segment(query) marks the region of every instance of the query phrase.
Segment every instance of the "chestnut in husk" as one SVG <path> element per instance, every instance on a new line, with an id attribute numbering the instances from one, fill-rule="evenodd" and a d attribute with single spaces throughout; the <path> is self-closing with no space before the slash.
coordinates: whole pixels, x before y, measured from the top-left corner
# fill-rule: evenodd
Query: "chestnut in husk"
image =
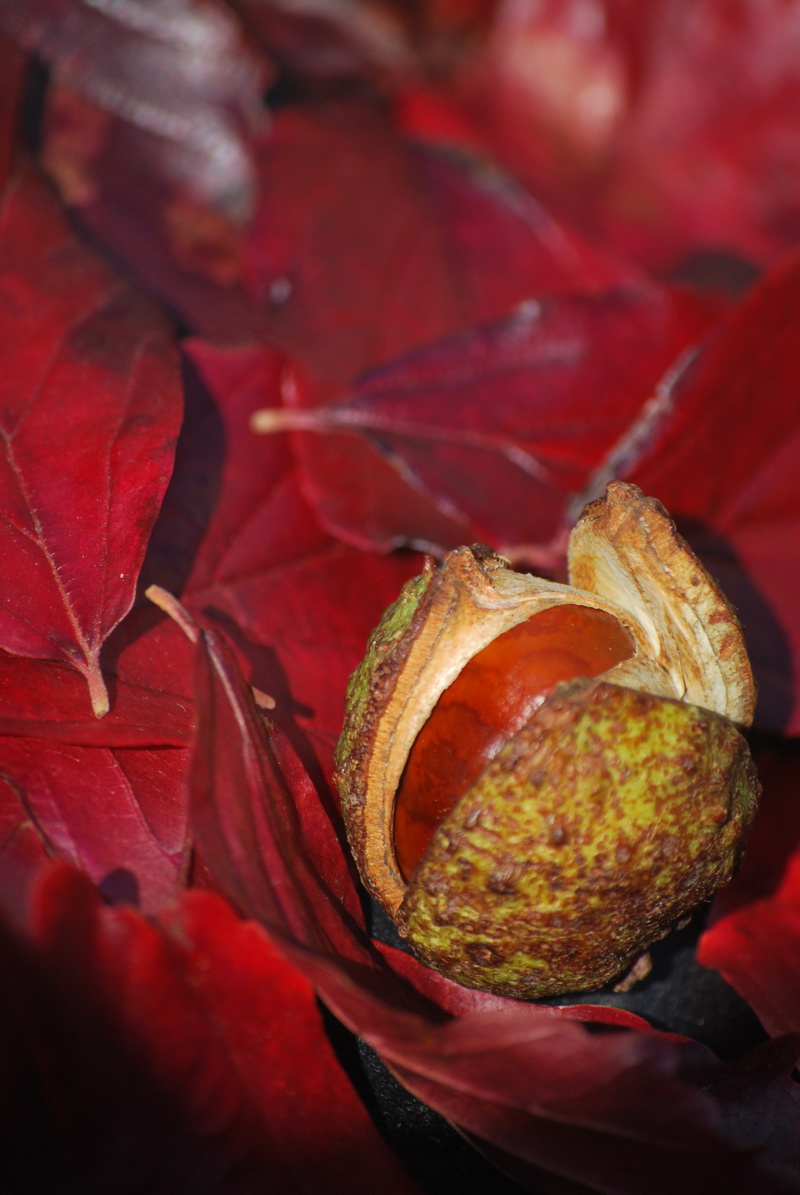
<path id="1" fill-rule="evenodd" d="M 752 720 L 755 690 L 738 620 L 729 604 L 679 535 L 660 504 L 619 481 L 585 511 L 572 533 L 569 552 L 570 586 L 519 574 L 487 549 L 460 548 L 407 584 L 370 639 L 365 659 L 351 678 L 345 723 L 337 751 L 337 776 L 349 839 L 364 882 L 423 961 L 464 984 L 515 997 L 530 998 L 596 988 L 623 975 L 647 948 L 732 876 L 757 805 L 758 785 L 749 750 L 738 729 Z"/>

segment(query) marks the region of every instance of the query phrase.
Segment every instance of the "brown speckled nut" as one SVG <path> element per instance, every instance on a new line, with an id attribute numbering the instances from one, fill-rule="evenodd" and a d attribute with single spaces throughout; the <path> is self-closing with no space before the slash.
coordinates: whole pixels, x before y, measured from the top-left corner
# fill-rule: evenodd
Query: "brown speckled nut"
<path id="1" fill-rule="evenodd" d="M 756 691 L 736 615 L 659 504 L 619 481 L 585 511 L 572 533 L 569 552 L 570 586 L 519 574 L 491 552 L 460 547 L 408 584 L 370 639 L 365 659 L 350 681 L 345 723 L 337 750 L 337 777 L 350 842 L 364 882 L 424 961 L 462 983 L 521 998 L 597 987 L 620 975 L 644 949 L 730 877 L 755 810 L 758 787 L 746 743 L 735 726 L 751 722 Z M 631 655 L 596 677 L 555 687 L 521 729 L 512 735 L 436 829 L 419 866 L 407 884 L 397 863 L 394 833 L 395 799 L 414 742 L 443 694 L 476 655 L 509 630 L 550 608 L 572 605 L 610 615 L 630 639 Z"/>

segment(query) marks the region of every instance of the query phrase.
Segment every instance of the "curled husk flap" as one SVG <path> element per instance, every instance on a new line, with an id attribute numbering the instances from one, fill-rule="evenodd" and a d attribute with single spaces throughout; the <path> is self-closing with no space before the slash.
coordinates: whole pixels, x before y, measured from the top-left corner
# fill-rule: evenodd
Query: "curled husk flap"
<path id="1" fill-rule="evenodd" d="M 488 549 L 461 547 L 408 583 L 369 641 L 365 658 L 350 680 L 345 723 L 337 750 L 337 777 L 350 842 L 365 884 L 429 965 L 467 984 L 514 996 L 533 996 L 599 986 L 624 970 L 632 959 L 730 876 L 755 806 L 757 787 L 746 744 L 733 724 L 752 721 L 755 687 L 736 615 L 658 503 L 619 481 L 585 511 L 571 535 L 569 586 L 517 573 Z M 554 605 L 590 606 L 612 615 L 631 636 L 632 654 L 596 679 L 558 687 L 505 746 L 439 827 L 409 885 L 399 871 L 393 841 L 395 798 L 412 745 L 441 695 L 474 656 L 506 631 Z"/>

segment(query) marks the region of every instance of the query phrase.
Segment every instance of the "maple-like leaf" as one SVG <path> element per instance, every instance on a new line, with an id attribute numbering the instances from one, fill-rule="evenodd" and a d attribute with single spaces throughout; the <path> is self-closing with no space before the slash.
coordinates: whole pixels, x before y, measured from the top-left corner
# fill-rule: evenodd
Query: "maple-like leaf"
<path id="1" fill-rule="evenodd" d="M 140 564 L 169 478 L 182 407 L 175 348 L 168 325 L 156 311 L 74 237 L 46 186 L 28 171 L 9 186 L 3 199 L 0 229 L 0 299 L 4 308 L 0 345 L 4 367 L 2 399 L 3 456 L 0 474 L 0 516 L 3 532 L 0 646 L 15 654 L 46 659 L 66 659 L 86 677 L 95 714 L 108 711 L 108 698 L 98 659 L 104 640 L 132 606 Z"/>

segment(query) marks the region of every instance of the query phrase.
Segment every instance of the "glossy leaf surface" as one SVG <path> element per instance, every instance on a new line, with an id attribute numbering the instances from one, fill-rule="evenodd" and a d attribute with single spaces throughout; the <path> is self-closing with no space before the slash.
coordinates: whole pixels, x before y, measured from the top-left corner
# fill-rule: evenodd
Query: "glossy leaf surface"
<path id="1" fill-rule="evenodd" d="M 304 416 L 289 416 L 285 423 L 311 429 L 295 436 L 306 485 L 321 519 L 336 533 L 359 546 L 386 550 L 402 542 L 433 546 L 437 552 L 464 542 L 483 541 L 502 549 L 525 545 L 535 564 L 553 567 L 565 529 L 583 492 L 595 488 L 594 473 L 617 468 L 647 442 L 657 421 L 670 406 L 670 372 L 709 326 L 710 312 L 691 295 L 652 288 L 608 292 L 598 296 L 554 298 L 522 304 L 514 314 L 412 354 L 395 364 L 366 375 L 344 399 Z M 317 407 L 318 391 L 302 379 L 284 392 L 292 411 Z"/>
<path id="2" fill-rule="evenodd" d="M 2 416 L 4 449 L 0 479 L 0 510 L 4 541 L 0 573 L 4 594 L 0 612 L 0 642 L 7 651 L 36 658 L 66 659 L 86 677 L 95 714 L 107 713 L 108 703 L 98 658 L 104 640 L 131 607 L 140 566 L 169 476 L 181 414 L 181 395 L 174 348 L 163 318 L 75 239 L 45 185 L 29 172 L 10 185 L 4 197 L 0 246 L 0 286 L 6 311 L 0 342 L 6 372 Z"/>

